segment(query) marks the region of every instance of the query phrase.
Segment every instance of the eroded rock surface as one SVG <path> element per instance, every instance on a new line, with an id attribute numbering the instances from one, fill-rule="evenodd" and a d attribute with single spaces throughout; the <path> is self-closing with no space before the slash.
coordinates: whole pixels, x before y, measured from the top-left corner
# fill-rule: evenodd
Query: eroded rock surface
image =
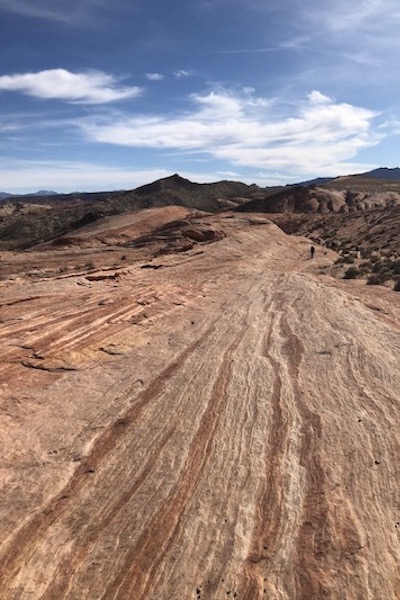
<path id="1" fill-rule="evenodd" d="M 368 289 L 359 282 L 336 281 L 316 271 L 336 259 L 332 251 L 320 249 L 310 261 L 308 240 L 287 237 L 264 217 L 214 216 L 208 224 L 223 234 L 218 242 L 199 244 L 187 252 L 128 262 L 118 269 L 47 278 L 19 277 L 1 281 L 1 423 L 2 443 L 0 513 L 1 600 L 128 600 L 218 600 L 393 599 L 400 598 L 400 493 L 399 489 L 400 353 L 400 296 L 386 288 Z"/>

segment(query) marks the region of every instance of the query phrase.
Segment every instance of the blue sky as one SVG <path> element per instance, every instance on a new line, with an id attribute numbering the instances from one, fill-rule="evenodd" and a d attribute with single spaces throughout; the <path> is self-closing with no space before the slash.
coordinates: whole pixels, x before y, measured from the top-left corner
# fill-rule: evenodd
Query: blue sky
<path id="1" fill-rule="evenodd" d="M 379 166 L 399 167 L 400 117 L 400 4 L 395 0 L 217 0 L 24 0 L 0 0 L 1 35 L 0 42 L 0 190 L 18 194 L 47 188 L 61 192 L 130 189 L 176 172 L 196 182 L 234 179 L 263 186 L 290 183 L 319 176 L 334 176 L 366 171 Z"/>

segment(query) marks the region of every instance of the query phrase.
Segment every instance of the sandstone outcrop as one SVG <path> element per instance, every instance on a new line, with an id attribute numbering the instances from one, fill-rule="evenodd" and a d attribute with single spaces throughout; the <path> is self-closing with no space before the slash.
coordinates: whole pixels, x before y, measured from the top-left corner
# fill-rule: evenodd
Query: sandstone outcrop
<path id="1" fill-rule="evenodd" d="M 366 287 L 359 282 L 337 281 L 317 271 L 335 261 L 336 253 L 318 247 L 314 260 L 309 259 L 309 240 L 287 236 L 261 215 L 227 214 L 205 218 L 208 230 L 221 232 L 216 241 L 199 239 L 190 251 L 158 255 L 151 244 L 138 250 L 128 249 L 122 265 L 113 265 L 117 251 L 99 249 L 91 278 L 84 269 L 44 277 L 27 271 L 38 263 L 40 253 L 25 253 L 25 272 L 18 255 L 3 253 L 3 265 L 10 260 L 9 275 L 1 280 L 0 366 L 2 457 L 0 468 L 0 541 L 1 600 L 225 600 L 400 599 L 400 467 L 398 459 L 400 450 L 400 295 L 388 289 Z M 58 248 L 43 250 L 47 265 L 87 260 L 87 249 Z"/>

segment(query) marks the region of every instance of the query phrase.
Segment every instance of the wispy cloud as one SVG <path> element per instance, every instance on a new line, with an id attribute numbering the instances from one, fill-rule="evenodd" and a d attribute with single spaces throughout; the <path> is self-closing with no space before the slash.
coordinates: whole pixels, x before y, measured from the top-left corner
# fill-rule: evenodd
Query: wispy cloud
<path id="1" fill-rule="evenodd" d="M 141 92 L 140 87 L 119 87 L 118 82 L 114 76 L 98 71 L 83 73 L 73 73 L 64 69 L 53 69 L 39 72 L 0 76 L 0 90 L 11 92 L 19 92 L 34 97 L 44 99 L 58 99 L 73 103 L 90 104 L 101 104 L 138 96 Z"/>
<path id="2" fill-rule="evenodd" d="M 162 74 L 155 72 L 151 72 L 153 73 L 146 73 L 146 78 L 151 81 L 159 81 L 163 80 L 165 76 Z"/>
<path id="3" fill-rule="evenodd" d="M 252 95 L 249 89 L 236 95 L 222 90 L 203 95 L 195 94 L 191 96 L 192 111 L 169 118 L 163 115 L 115 118 L 108 120 L 93 118 L 80 121 L 80 125 L 88 140 L 138 148 L 153 148 L 202 155 L 226 161 L 232 165 L 262 169 L 285 170 L 289 173 L 307 174 L 311 172 L 324 174 L 349 168 L 347 161 L 354 158 L 360 150 L 378 143 L 384 135 L 374 132 L 373 122 L 378 113 L 368 109 L 336 101 L 317 91 L 313 91 L 289 117 L 281 118 L 274 110 L 280 103 Z"/>
<path id="4" fill-rule="evenodd" d="M 68 3 L 63 0 L 36 0 L 33 2 L 30 0 L 0 0 L 0 10 L 14 13 L 24 17 L 67 23 L 77 25 L 87 24 L 87 18 L 101 9 L 107 9 L 107 0 L 86 0 L 83 3 L 78 0 L 70 0 Z"/>
<path id="5" fill-rule="evenodd" d="M 73 3 L 65 3 L 61 4 L 56 2 L 52 2 L 47 0 L 40 0 L 34 3 L 29 0 L 0 0 L 0 9 L 15 13 L 22 16 L 47 19 L 59 21 L 68 21 L 74 13 Z"/>
<path id="6" fill-rule="evenodd" d="M 186 70 L 181 69 L 180 70 L 176 70 L 173 74 L 176 79 L 178 79 L 185 78 L 190 76 L 190 72 Z"/>

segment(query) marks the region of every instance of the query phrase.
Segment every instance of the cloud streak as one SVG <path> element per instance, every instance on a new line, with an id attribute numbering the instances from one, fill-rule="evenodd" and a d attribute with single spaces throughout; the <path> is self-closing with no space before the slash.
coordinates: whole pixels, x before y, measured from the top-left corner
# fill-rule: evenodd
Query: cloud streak
<path id="1" fill-rule="evenodd" d="M 107 0 L 85 0 L 85 3 L 78 0 L 69 0 L 69 3 L 62 0 L 36 0 L 33 2 L 30 0 L 0 0 L 0 10 L 10 12 L 25 17 L 76 25 L 88 24 L 89 15 L 92 15 L 102 9 L 107 9 Z"/>
<path id="2" fill-rule="evenodd" d="M 289 173 L 306 174 L 311 172 L 320 174 L 348 168 L 347 161 L 354 158 L 361 149 L 379 143 L 383 136 L 374 132 L 372 123 L 378 112 L 349 104 L 337 102 L 318 91 L 310 93 L 293 115 L 284 118 L 277 115 L 278 102 L 256 97 L 248 90 L 239 94 L 220 91 L 203 95 L 195 94 L 191 95 L 192 111 L 170 117 L 160 115 L 132 117 L 122 116 L 108 120 L 95 118 L 78 121 L 87 139 L 91 141 L 136 148 L 147 148 L 201 155 L 226 161 L 232 165 L 262 169 L 284 169 Z"/>
<path id="3" fill-rule="evenodd" d="M 64 69 L 53 69 L 39 72 L 0 76 L 0 90 L 11 92 L 17 92 L 37 98 L 59 100 L 80 104 L 102 104 L 138 96 L 141 92 L 140 87 L 119 87 L 114 76 L 98 71 L 94 71 L 86 73 L 73 73 Z"/>

